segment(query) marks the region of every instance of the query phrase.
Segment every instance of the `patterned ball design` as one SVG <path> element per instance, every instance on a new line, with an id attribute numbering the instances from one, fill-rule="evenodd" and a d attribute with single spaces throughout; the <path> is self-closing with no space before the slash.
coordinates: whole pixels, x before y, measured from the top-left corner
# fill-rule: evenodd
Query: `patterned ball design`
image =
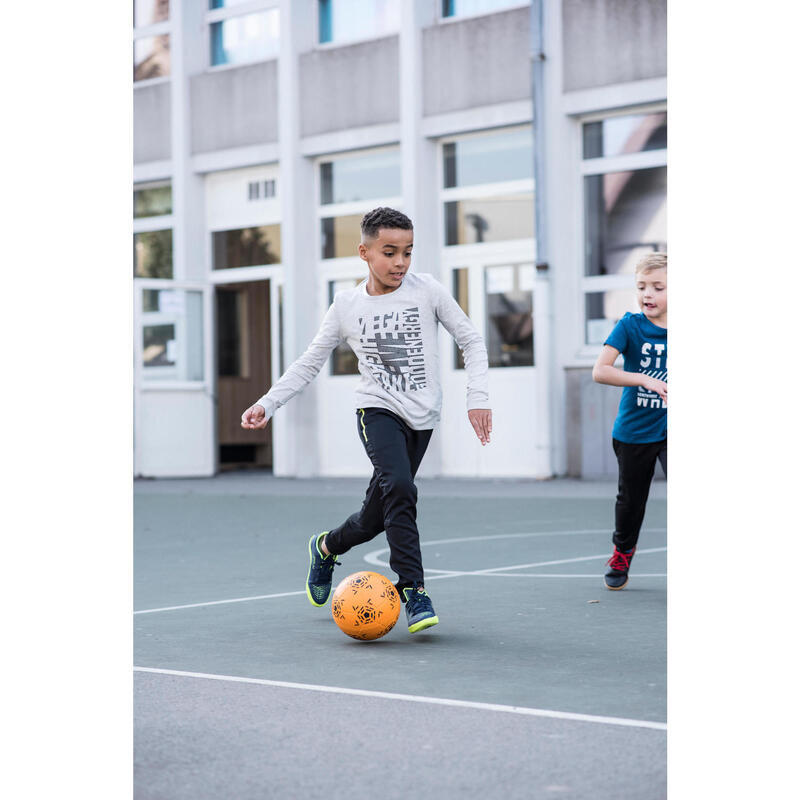
<path id="1" fill-rule="evenodd" d="M 350 637 L 362 640 L 374 640 L 387 634 L 397 622 L 402 604 L 394 585 L 383 575 L 369 571 L 362 571 L 347 576 L 337 585 L 332 598 L 332 616 L 339 628 Z"/>

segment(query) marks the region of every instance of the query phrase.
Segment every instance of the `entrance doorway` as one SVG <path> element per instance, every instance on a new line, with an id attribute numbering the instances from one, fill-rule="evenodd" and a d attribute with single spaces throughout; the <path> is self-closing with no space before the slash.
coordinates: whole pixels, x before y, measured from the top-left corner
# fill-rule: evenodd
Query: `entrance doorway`
<path id="1" fill-rule="evenodd" d="M 242 413 L 269 389 L 271 384 L 270 309 L 270 281 L 263 281 L 218 285 L 216 289 L 217 419 L 219 470 L 250 468 L 273 469 L 272 425 L 271 420 L 264 431 L 245 431 L 240 424 Z"/>

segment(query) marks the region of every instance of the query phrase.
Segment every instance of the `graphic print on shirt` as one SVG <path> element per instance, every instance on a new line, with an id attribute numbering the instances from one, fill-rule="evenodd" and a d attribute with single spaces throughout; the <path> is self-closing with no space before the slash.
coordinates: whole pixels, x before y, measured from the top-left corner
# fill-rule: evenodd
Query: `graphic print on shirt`
<path id="1" fill-rule="evenodd" d="M 359 318 L 361 345 L 373 376 L 385 389 L 404 392 L 420 390 L 426 388 L 425 359 L 422 338 L 422 330 L 418 306 L 399 311 Z"/>
<path id="2" fill-rule="evenodd" d="M 642 357 L 639 363 L 640 367 L 639 372 L 667 383 L 667 368 L 666 345 L 662 343 L 643 342 L 641 349 Z M 642 387 L 638 387 L 636 403 L 638 407 L 661 408 L 666 407 L 663 401 L 657 393 L 648 391 Z"/>

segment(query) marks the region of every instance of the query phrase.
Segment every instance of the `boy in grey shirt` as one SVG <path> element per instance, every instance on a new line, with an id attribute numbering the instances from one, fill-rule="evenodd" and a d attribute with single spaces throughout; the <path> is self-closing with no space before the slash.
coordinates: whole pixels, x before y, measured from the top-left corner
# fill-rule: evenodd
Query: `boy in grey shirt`
<path id="1" fill-rule="evenodd" d="M 309 544 L 310 566 L 305 590 L 312 605 L 323 606 L 329 597 L 336 558 L 354 546 L 371 540 L 385 529 L 390 550 L 390 566 L 398 575 L 397 589 L 405 605 L 409 632 L 413 633 L 439 623 L 425 587 L 416 516 L 417 491 L 413 481 L 440 415 L 442 395 L 439 379 L 438 322 L 445 326 L 463 352 L 467 374 L 467 408 L 470 422 L 483 446 L 490 441 L 491 411 L 488 406 L 488 357 L 482 338 L 451 295 L 429 274 L 409 273 L 413 236 L 411 219 L 391 208 L 377 208 L 363 216 L 359 254 L 369 267 L 369 277 L 355 288 L 337 293 L 314 340 L 271 389 L 242 415 L 242 428 L 263 429 L 272 415 L 314 378 L 335 347 L 345 340 L 356 354 L 361 377 L 355 396 L 358 434 L 374 468 L 363 506 L 335 529 L 312 535 Z"/>

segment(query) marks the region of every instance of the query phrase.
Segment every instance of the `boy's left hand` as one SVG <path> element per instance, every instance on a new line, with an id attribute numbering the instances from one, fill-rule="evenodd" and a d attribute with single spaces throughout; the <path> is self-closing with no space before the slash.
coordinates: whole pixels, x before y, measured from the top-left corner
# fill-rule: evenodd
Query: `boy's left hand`
<path id="1" fill-rule="evenodd" d="M 490 434 L 492 430 L 492 413 L 490 409 L 472 409 L 468 411 L 468 416 L 471 424 L 483 446 L 490 441 Z"/>

